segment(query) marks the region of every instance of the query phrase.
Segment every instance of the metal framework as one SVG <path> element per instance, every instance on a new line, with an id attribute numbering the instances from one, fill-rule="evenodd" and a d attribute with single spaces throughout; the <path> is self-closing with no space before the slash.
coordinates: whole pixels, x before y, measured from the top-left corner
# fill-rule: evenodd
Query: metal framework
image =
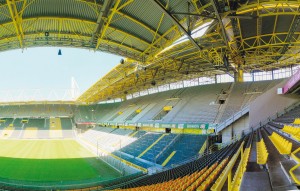
<path id="1" fill-rule="evenodd" d="M 299 11 L 300 1 L 261 1 L 257 0 L 241 1 L 223 1 L 185 0 L 179 1 L 141 0 L 59 0 L 55 5 L 49 1 L 45 7 L 45 0 L 0 0 L 0 52 L 12 49 L 23 49 L 39 46 L 63 46 L 83 48 L 113 53 L 125 57 L 125 62 L 114 68 L 78 98 L 78 103 L 92 103 L 109 99 L 125 97 L 127 93 L 132 93 L 150 88 L 156 85 L 204 76 L 228 73 L 232 74 L 238 70 L 247 72 L 285 67 L 299 63 L 299 44 L 300 26 Z M 200 30 L 205 23 L 212 23 L 201 36 L 195 36 L 195 29 Z M 224 54 L 229 59 L 224 66 Z M 176 41 L 185 37 L 187 39 L 180 42 Z"/>

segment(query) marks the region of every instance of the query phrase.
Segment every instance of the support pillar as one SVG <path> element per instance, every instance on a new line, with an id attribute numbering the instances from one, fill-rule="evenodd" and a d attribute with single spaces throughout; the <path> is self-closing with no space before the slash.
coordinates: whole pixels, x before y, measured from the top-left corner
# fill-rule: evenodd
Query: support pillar
<path id="1" fill-rule="evenodd" d="M 242 68 L 239 66 L 237 70 L 238 71 L 234 73 L 234 76 L 235 82 L 243 82 L 244 80 L 243 81 L 243 76 L 244 72 Z"/>

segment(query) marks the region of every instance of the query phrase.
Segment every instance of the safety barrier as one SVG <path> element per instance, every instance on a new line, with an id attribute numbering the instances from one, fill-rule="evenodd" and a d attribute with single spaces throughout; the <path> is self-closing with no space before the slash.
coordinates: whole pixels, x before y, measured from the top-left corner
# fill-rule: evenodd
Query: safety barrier
<path id="1" fill-rule="evenodd" d="M 289 172 L 294 182 L 298 185 L 300 185 L 300 181 L 294 173 L 293 171 L 294 171 L 298 168 L 300 168 L 300 164 L 297 165 L 291 168 Z"/>
<path id="2" fill-rule="evenodd" d="M 244 173 L 246 170 L 247 165 L 251 149 L 251 145 L 249 148 L 246 148 L 243 154 L 237 170 L 233 179 L 232 184 L 232 190 L 240 191 L 240 187 Z"/>
<path id="3" fill-rule="evenodd" d="M 296 153 L 300 152 L 300 146 L 299 148 L 292 152 L 291 155 L 292 158 L 299 163 L 300 163 L 300 158 L 296 156 L 298 155 Z"/>
<path id="4" fill-rule="evenodd" d="M 211 188 L 212 191 L 220 191 L 224 185 L 227 179 L 228 181 L 228 190 L 230 190 L 229 188 L 230 188 L 233 186 L 231 185 L 232 181 L 232 169 L 234 165 L 235 164 L 237 159 L 241 152 L 242 155 L 242 151 L 244 144 L 244 142 L 243 141 L 236 153 L 231 159 L 224 170 L 222 172 L 219 177 L 215 182 Z"/>
<path id="5" fill-rule="evenodd" d="M 215 163 L 210 167 L 200 176 L 187 188 L 187 191 L 191 191 L 194 190 L 201 185 L 204 180 L 206 180 L 206 179 L 215 168 L 216 168 L 218 164 L 217 162 Z"/>

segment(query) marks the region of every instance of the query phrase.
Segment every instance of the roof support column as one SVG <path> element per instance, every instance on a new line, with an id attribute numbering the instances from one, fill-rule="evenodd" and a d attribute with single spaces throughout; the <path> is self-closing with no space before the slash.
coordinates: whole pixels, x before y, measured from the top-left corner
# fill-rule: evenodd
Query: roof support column
<path id="1" fill-rule="evenodd" d="M 11 18 L 15 28 L 17 37 L 19 41 L 20 47 L 21 48 L 23 49 L 24 47 L 24 42 L 23 44 L 24 39 L 24 35 L 22 25 L 22 12 L 21 15 L 18 11 L 15 0 L 6 0 L 7 4 L 10 14 Z M 26 0 L 24 0 L 23 5 L 24 8 L 26 4 Z"/>
<path id="2" fill-rule="evenodd" d="M 91 48 L 96 47 L 97 42 L 100 35 L 100 33 L 107 19 L 110 9 L 112 6 L 114 2 L 114 0 L 105 0 L 103 4 L 100 12 L 97 19 L 97 25 L 95 29 L 95 31 L 92 36 L 90 42 Z"/>
<path id="3" fill-rule="evenodd" d="M 234 78 L 235 82 L 243 82 L 244 81 L 243 78 L 244 71 L 240 65 L 237 69 L 237 70 L 234 74 Z"/>

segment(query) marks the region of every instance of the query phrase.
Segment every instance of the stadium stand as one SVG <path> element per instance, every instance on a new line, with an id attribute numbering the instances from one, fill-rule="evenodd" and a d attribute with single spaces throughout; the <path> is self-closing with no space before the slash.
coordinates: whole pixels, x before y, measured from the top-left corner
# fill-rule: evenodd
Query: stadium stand
<path id="1" fill-rule="evenodd" d="M 0 109 L 0 114 L 2 117 L 13 118 L 11 117 L 24 118 L 29 118 L 44 117 L 42 118 L 50 117 L 54 117 L 69 116 L 69 117 L 73 116 L 73 106 L 72 106 L 68 104 L 61 104 L 63 105 L 57 104 L 38 104 L 36 105 L 13 105 L 1 106 Z"/>
<path id="2" fill-rule="evenodd" d="M 143 131 L 134 131 L 127 129 L 115 129 L 107 127 L 95 127 L 95 128 L 88 130 L 82 134 L 84 140 L 94 145 L 94 146 L 101 145 L 101 148 L 107 151 L 114 151 L 113 154 L 144 168 L 148 168 L 152 166 L 162 165 L 163 166 L 170 166 L 182 162 L 198 155 L 200 149 L 206 140 L 206 136 L 187 134 L 184 135 L 180 134 L 174 134 L 154 133 Z"/>
<path id="3" fill-rule="evenodd" d="M 18 118 L 14 119 L 10 118 L 5 118 L 7 119 L 3 119 L 3 123 L 1 123 L 1 128 L 0 132 L 2 137 L 13 139 L 40 139 L 63 138 L 75 138 L 73 127 L 72 120 L 68 118 L 55 119 L 55 127 L 53 121 L 48 118 Z M 52 125 L 52 130 L 50 127 L 50 122 Z M 24 124 L 23 121 L 27 121 Z M 59 127 L 56 127 L 57 123 Z"/>
<path id="4" fill-rule="evenodd" d="M 123 186 L 122 185 L 122 189 L 116 189 L 119 190 L 154 190 L 159 189 L 182 190 L 194 190 L 198 188 L 201 189 L 207 189 L 212 185 L 212 181 L 216 179 L 216 174 L 223 169 L 225 165 L 232 156 L 237 149 L 239 145 L 238 143 L 231 145 L 224 148 L 219 151 L 196 160 L 163 172 L 158 173 L 154 175 L 147 176 Z"/>
<path id="5" fill-rule="evenodd" d="M 298 126 L 292 126 L 299 112 L 299 106 L 295 108 L 270 122 L 264 127 L 257 130 L 257 140 L 256 144 L 257 156 L 257 161 L 255 161 L 255 151 L 250 155 L 249 166 L 246 171 L 241 190 L 247 190 L 251 189 L 256 190 L 290 190 L 297 189 L 297 184 L 299 188 L 299 179 L 300 175 L 299 171 L 300 143 L 293 135 Z M 259 181 L 258 185 L 254 184 Z M 261 168 L 257 165 L 263 166 Z"/>
<path id="6" fill-rule="evenodd" d="M 206 141 L 206 136 L 200 135 L 188 135 L 182 134 L 184 135 L 178 135 L 178 137 L 176 141 L 171 145 L 168 148 L 165 152 L 158 157 L 157 161 L 159 164 L 163 164 L 168 158 L 173 152 L 174 154 L 164 166 L 171 166 L 172 164 L 176 164 L 189 159 L 197 154 L 204 143 L 205 139 Z"/>
<path id="7" fill-rule="evenodd" d="M 261 94 L 274 86 L 280 82 L 282 80 L 276 80 L 274 81 L 264 81 L 256 83 L 251 82 L 247 82 L 239 83 L 237 82 L 233 84 L 233 87 L 230 92 L 228 92 L 229 95 L 228 100 L 225 104 L 225 109 L 223 110 L 227 111 L 223 113 L 221 119 L 217 122 L 222 122 L 238 111 L 242 108 L 246 106 L 257 97 Z"/>
<path id="8" fill-rule="evenodd" d="M 130 134 L 130 132 L 126 130 L 121 130 L 121 131 L 117 129 L 106 127 L 98 127 L 88 130 L 81 135 L 83 139 L 95 146 L 101 146 L 101 148 L 105 149 L 112 152 L 113 151 L 120 148 L 125 146 L 132 142 L 135 138 L 132 138 L 126 135 Z"/>
<path id="9" fill-rule="evenodd" d="M 246 106 L 258 96 L 283 80 L 276 80 L 274 81 L 251 82 L 239 83 L 233 83 L 213 84 L 184 88 L 177 90 L 172 90 L 135 98 L 124 102 L 118 103 L 101 104 L 89 106 L 80 106 L 75 109 L 75 122 L 95 121 L 101 123 L 105 122 L 114 123 L 125 123 L 123 122 L 133 123 L 157 121 L 162 122 L 185 122 L 220 123 L 242 108 Z M 220 104 L 218 99 L 223 91 L 230 96 L 226 98 L 224 103 Z M 159 113 L 163 110 L 164 106 L 173 106 L 172 110 L 159 117 Z M 138 109 L 142 110 L 132 118 L 130 118 L 132 114 L 135 114 Z"/>
<path id="10" fill-rule="evenodd" d="M 232 0 L 226 1 L 186 0 L 174 1 L 152 0 L 100 0 L 96 1 L 68 0 L 39 0 L 27 1 L 7 0 L 0 3 L 0 52 L 15 49 L 25 51 L 29 48 L 47 46 L 80 48 L 111 53 L 122 57 L 119 63 L 80 96 L 78 84 L 72 78 L 72 87 L 64 96 L 70 93 L 71 100 L 15 101 L 8 90 L 0 105 L 0 190 L 28 191 L 33 190 L 67 190 L 72 191 L 109 190 L 164 190 L 181 191 L 210 190 L 275 191 L 300 189 L 300 87 L 299 47 L 300 1 L 276 1 Z M 3 87 L 10 86 L 9 79 L 19 77 L 15 69 L 9 71 L 3 67 L 2 74 L 10 73 L 8 78 L 3 75 Z M 89 72 L 80 71 L 82 76 L 89 75 Z M 89 60 L 84 60 L 84 67 L 88 67 Z M 62 49 L 57 54 L 62 57 Z M 56 150 L 56 155 L 52 155 L 52 150 Z M 19 98 L 26 94 L 22 91 Z M 45 58 L 38 61 L 43 64 Z M 30 171 L 36 171 L 35 177 Z"/>

